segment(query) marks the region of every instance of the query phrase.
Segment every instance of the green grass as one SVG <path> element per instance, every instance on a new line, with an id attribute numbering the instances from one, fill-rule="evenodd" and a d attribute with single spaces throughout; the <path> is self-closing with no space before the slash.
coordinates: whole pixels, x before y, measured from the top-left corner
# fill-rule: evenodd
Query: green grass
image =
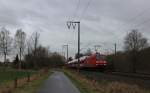
<path id="1" fill-rule="evenodd" d="M 5 70 L 0 70 L 0 85 L 11 81 L 15 79 L 16 78 L 20 78 L 27 77 L 28 74 L 31 75 L 36 72 L 34 71 L 20 71 L 13 69 L 7 69 Z"/>
<path id="2" fill-rule="evenodd" d="M 52 74 L 51 70 L 48 74 L 42 75 L 42 77 L 41 77 L 36 80 L 25 85 L 21 87 L 16 89 L 13 93 L 36 93 L 41 86 L 43 85 L 44 81 L 48 78 L 50 74 Z"/>
<path id="3" fill-rule="evenodd" d="M 90 76 L 91 75 L 87 75 L 89 76 L 87 79 L 87 76 L 82 75 L 83 73 L 78 74 L 74 71 L 70 70 L 64 70 L 64 72 L 72 81 L 78 88 L 81 92 L 82 93 L 150 93 L 150 91 L 146 89 L 142 88 L 137 85 L 132 85 L 127 83 L 119 82 L 116 81 L 112 82 L 105 80 L 106 81 L 101 80 L 100 82 L 98 81 L 92 80 Z"/>
<path id="4" fill-rule="evenodd" d="M 70 72 L 66 70 L 63 70 L 64 72 L 71 80 L 76 86 L 80 91 L 82 93 L 97 93 L 93 91 L 93 90 L 88 87 L 87 86 L 89 85 L 85 85 L 85 83 L 80 79 L 79 78 L 77 79 L 75 75 Z"/>
<path id="5" fill-rule="evenodd" d="M 85 77 L 91 80 L 94 79 L 98 82 L 102 84 L 107 84 L 113 81 L 106 79 L 99 78 L 104 74 L 100 72 L 88 71 L 80 71 L 80 74 L 84 75 Z"/>

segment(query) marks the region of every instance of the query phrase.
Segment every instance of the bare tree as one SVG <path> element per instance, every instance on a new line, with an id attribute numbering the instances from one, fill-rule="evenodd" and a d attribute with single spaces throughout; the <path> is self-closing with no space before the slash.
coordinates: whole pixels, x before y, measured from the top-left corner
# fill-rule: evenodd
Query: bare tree
<path id="1" fill-rule="evenodd" d="M 147 47 L 148 46 L 147 39 L 143 37 L 143 35 L 139 32 L 137 30 L 133 30 L 128 34 L 127 35 L 125 38 L 125 43 L 124 41 L 125 46 L 125 50 L 128 51 L 138 51 Z"/>
<path id="2" fill-rule="evenodd" d="M 8 29 L 7 31 L 7 29 L 3 27 L 2 29 L 1 27 L 0 38 L 0 50 L 4 56 L 4 62 L 6 62 L 7 56 L 10 52 L 11 51 L 12 39 L 10 36 L 10 33 Z"/>
<path id="3" fill-rule="evenodd" d="M 135 72 L 136 72 L 136 64 L 138 55 L 138 51 L 139 51 L 147 47 L 148 46 L 147 39 L 144 37 L 143 36 L 141 33 L 136 30 L 132 30 L 129 34 L 126 35 L 128 36 L 126 36 L 124 44 L 125 44 L 125 50 L 129 52 L 129 54 L 128 54 L 130 58 L 129 59 L 131 60 L 132 64 L 132 71 Z"/>
<path id="4" fill-rule="evenodd" d="M 21 68 L 21 64 L 22 56 L 23 56 L 26 45 L 26 34 L 23 30 L 22 32 L 22 29 L 18 29 L 16 32 L 15 37 L 15 46 L 18 52 L 19 56 L 20 63 L 19 61 L 20 65 L 19 63 L 19 68 Z"/>
<path id="5" fill-rule="evenodd" d="M 38 32 L 34 32 L 31 37 L 31 41 L 33 45 L 32 48 L 34 52 L 34 55 L 36 55 L 38 44 L 39 46 L 39 40 L 40 34 Z"/>
<path id="6" fill-rule="evenodd" d="M 26 47 L 27 51 L 27 54 L 29 54 L 33 51 L 32 50 L 31 38 L 28 38 L 26 41 L 27 49 Z"/>
<path id="7" fill-rule="evenodd" d="M 36 62 L 36 57 L 38 56 L 37 49 L 39 45 L 39 40 L 40 34 L 38 32 L 34 32 L 31 37 L 31 41 L 33 45 L 34 46 L 30 46 L 32 47 L 33 56 L 35 60 L 34 59 L 33 65 L 34 63 L 34 68 L 36 68 L 37 67 Z"/>

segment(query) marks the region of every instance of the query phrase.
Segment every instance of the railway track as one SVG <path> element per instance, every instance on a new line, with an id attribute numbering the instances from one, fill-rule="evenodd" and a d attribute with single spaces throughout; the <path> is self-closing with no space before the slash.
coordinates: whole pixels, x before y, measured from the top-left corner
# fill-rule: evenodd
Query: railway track
<path id="1" fill-rule="evenodd" d="M 121 72 L 107 72 L 107 74 L 116 75 L 127 77 L 133 78 L 137 78 L 146 80 L 150 80 L 150 74 L 146 74 L 136 73 L 127 73 L 123 72 L 125 73 Z"/>
<path id="2" fill-rule="evenodd" d="M 100 82 L 104 80 L 104 81 L 113 82 L 117 82 L 115 81 L 119 82 L 123 82 L 128 83 L 134 85 L 138 85 L 147 89 L 149 89 L 150 85 L 150 75 L 148 74 L 138 74 L 128 73 L 112 72 L 106 72 L 90 71 L 85 71 L 83 70 L 80 72 L 88 78 L 96 80 L 98 82 Z"/>
<path id="3" fill-rule="evenodd" d="M 150 74 L 142 73 L 133 73 L 123 72 L 109 71 L 98 71 L 90 70 L 86 70 L 86 72 L 90 72 L 93 73 L 91 72 L 98 73 L 107 74 L 119 76 L 128 77 L 133 78 L 146 79 L 150 80 Z M 84 71 L 83 69 L 82 71 Z"/>

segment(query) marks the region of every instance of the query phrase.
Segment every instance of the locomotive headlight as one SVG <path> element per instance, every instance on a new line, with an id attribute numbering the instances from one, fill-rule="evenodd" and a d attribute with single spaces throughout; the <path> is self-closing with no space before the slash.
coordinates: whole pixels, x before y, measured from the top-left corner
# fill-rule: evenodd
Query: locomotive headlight
<path id="1" fill-rule="evenodd" d="M 102 63 L 100 61 L 96 61 L 96 63 Z"/>
<path id="2" fill-rule="evenodd" d="M 108 62 L 105 61 L 102 63 L 106 64 Z"/>

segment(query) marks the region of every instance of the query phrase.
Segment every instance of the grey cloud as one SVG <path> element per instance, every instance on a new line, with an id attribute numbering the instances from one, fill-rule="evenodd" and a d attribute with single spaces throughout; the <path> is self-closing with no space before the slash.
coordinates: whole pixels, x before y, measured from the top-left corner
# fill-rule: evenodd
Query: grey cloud
<path id="1" fill-rule="evenodd" d="M 65 22 L 73 18 L 75 13 L 76 13 L 76 20 L 80 19 L 81 15 L 84 14 L 81 23 L 81 37 L 82 47 L 85 47 L 90 43 L 89 47 L 92 48 L 94 44 L 101 44 L 104 46 L 101 48 L 111 48 L 113 44 L 117 42 L 119 46 L 119 49 L 122 49 L 124 36 L 125 36 L 127 32 L 134 28 L 136 28 L 140 30 L 144 35 L 150 39 L 150 35 L 149 26 L 150 22 L 149 21 L 137 26 L 135 25 L 142 23 L 143 21 L 150 20 L 150 1 L 146 0 L 91 0 L 90 4 L 87 10 L 83 13 L 84 10 L 89 0 L 80 0 L 80 4 L 78 10 L 75 12 L 78 0 L 0 0 L 0 25 L 4 25 L 6 26 L 14 32 L 17 28 L 21 28 L 29 34 L 31 34 L 33 31 L 42 30 L 41 35 L 41 42 L 43 45 L 47 45 L 51 46 L 51 50 L 56 51 L 54 50 L 61 51 L 61 45 L 68 43 L 70 44 L 70 54 L 72 55 L 76 52 L 77 44 L 77 31 L 69 30 L 68 30 Z M 144 10 L 146 10 L 144 13 L 133 21 L 130 21 L 135 17 Z"/>

